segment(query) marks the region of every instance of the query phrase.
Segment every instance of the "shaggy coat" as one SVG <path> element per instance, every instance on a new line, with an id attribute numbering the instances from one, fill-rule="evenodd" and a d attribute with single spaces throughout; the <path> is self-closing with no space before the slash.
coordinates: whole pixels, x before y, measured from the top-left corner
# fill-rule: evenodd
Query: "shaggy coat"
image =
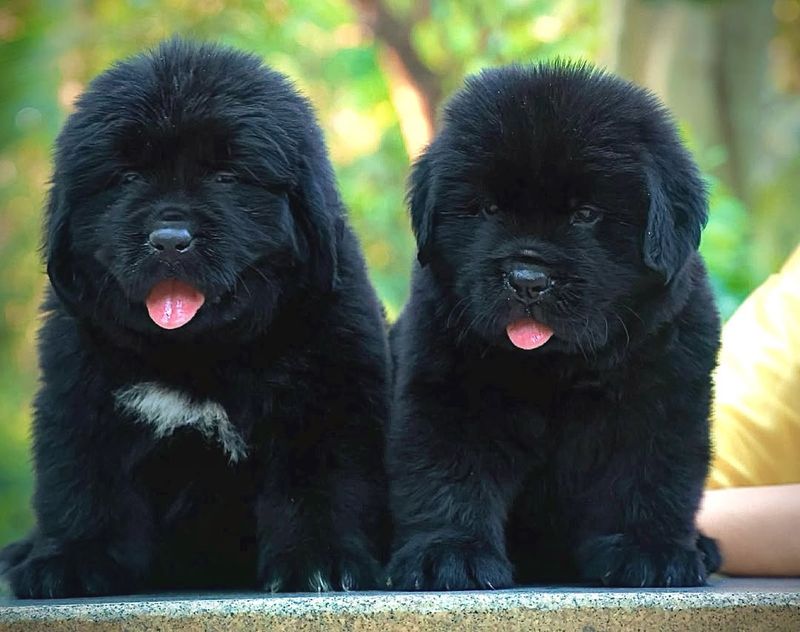
<path id="1" fill-rule="evenodd" d="M 57 140 L 53 183 L 46 215 L 45 255 L 50 282 L 39 343 L 42 383 L 35 400 L 34 441 L 36 528 L 28 539 L 6 548 L 0 565 L 18 597 L 68 597 L 189 588 L 256 588 L 270 591 L 343 590 L 378 586 L 386 528 L 383 427 L 388 415 L 388 347 L 382 311 L 368 280 L 359 245 L 347 221 L 313 109 L 283 76 L 265 67 L 255 57 L 224 48 L 172 40 L 151 53 L 123 61 L 98 77 L 81 98 Z"/>
<path id="2" fill-rule="evenodd" d="M 477 589 L 543 581 L 599 582 L 612 586 L 701 586 L 720 560 L 713 541 L 698 535 L 694 520 L 709 462 L 709 400 L 719 332 L 718 316 L 697 246 L 708 214 L 705 187 L 666 110 L 647 91 L 586 66 L 559 64 L 489 70 L 471 78 L 445 108 L 440 132 L 413 168 L 409 198 L 420 263 L 413 272 L 411 299 L 390 335 L 396 371 L 387 457 L 396 534 L 389 576 L 398 589 Z"/>

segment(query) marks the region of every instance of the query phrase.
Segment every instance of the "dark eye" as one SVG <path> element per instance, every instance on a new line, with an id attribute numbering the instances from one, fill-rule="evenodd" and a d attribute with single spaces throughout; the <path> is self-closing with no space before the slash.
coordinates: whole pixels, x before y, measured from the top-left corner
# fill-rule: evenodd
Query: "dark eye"
<path id="1" fill-rule="evenodd" d="M 214 182 L 222 184 L 232 184 L 238 181 L 238 177 L 234 173 L 228 172 L 217 172 L 214 176 Z"/>
<path id="2" fill-rule="evenodd" d="M 126 172 L 122 175 L 121 182 L 124 184 L 129 184 L 137 181 L 141 179 L 141 175 L 136 172 L 130 171 Z"/>
<path id="3" fill-rule="evenodd" d="M 486 216 L 493 216 L 498 214 L 500 210 L 496 204 L 491 204 L 489 205 L 485 205 L 482 209 L 482 214 Z"/>
<path id="4" fill-rule="evenodd" d="M 601 219 L 602 215 L 597 209 L 590 207 L 582 207 L 575 211 L 570 218 L 570 223 L 574 225 L 575 224 L 592 225 Z"/>

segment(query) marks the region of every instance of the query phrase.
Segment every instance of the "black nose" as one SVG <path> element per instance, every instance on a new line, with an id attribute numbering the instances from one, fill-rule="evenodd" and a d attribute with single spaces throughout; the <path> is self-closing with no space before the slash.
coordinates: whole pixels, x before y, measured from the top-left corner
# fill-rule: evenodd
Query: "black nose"
<path id="1" fill-rule="evenodd" d="M 525 265 L 511 269 L 506 275 L 506 281 L 517 297 L 524 302 L 534 302 L 540 295 L 551 287 L 551 280 L 548 272 L 545 270 L 536 266 Z"/>
<path id="2" fill-rule="evenodd" d="M 193 246 L 193 237 L 190 231 L 184 226 L 166 226 L 155 229 L 149 234 L 149 244 L 163 255 L 177 255 L 187 251 Z"/>

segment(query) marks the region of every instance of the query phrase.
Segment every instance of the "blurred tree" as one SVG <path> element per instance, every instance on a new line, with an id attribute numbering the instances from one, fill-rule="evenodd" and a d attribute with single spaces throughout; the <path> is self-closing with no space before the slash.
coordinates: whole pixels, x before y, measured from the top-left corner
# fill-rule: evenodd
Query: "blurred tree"
<path id="1" fill-rule="evenodd" d="M 740 292 L 776 268 L 800 240 L 800 180 L 796 177 L 800 147 L 800 103 L 798 99 L 800 68 L 800 0 L 684 0 L 668 2 L 649 0 L 612 0 L 605 5 L 604 21 L 613 37 L 606 55 L 609 67 L 658 93 L 685 125 L 705 168 L 715 175 L 716 199 L 722 199 L 725 191 L 742 201 L 753 215 L 736 225 L 727 224 L 732 234 L 741 229 L 749 235 L 745 264 L 727 278 L 729 295 L 741 299 Z"/>
<path id="2" fill-rule="evenodd" d="M 0 63 L 3 91 L 0 101 L 0 543 L 19 533 L 29 524 L 28 498 L 31 490 L 27 450 L 27 434 L 31 395 L 36 382 L 36 365 L 34 342 L 37 323 L 36 312 L 42 284 L 42 271 L 37 250 L 40 222 L 40 212 L 47 180 L 49 147 L 59 121 L 58 104 L 50 90 L 58 84 L 58 75 L 47 52 L 42 46 L 49 18 L 59 20 L 62 14 L 57 7 L 52 7 L 52 15 L 46 18 L 34 1 L 0 8 Z"/>
<path id="3" fill-rule="evenodd" d="M 407 151 L 412 159 L 432 138 L 437 108 L 442 98 L 442 78 L 430 69 L 420 57 L 412 42 L 414 24 L 430 13 L 430 2 L 417 2 L 408 20 L 397 19 L 390 7 L 380 0 L 353 0 L 360 13 L 361 22 L 380 43 L 381 51 L 379 57 L 387 78 L 394 107 L 400 122 Z"/>
<path id="4" fill-rule="evenodd" d="M 714 171 L 738 197 L 748 204 L 752 197 L 751 172 L 748 168 L 748 157 L 756 154 L 759 148 L 758 119 L 768 93 L 768 45 L 773 34 L 775 22 L 769 1 L 755 0 L 656 2 L 650 0 L 614 0 L 607 5 L 607 21 L 616 34 L 609 65 L 621 74 L 653 89 L 691 129 L 696 141 L 703 147 L 724 148 L 726 155 L 714 165 Z"/>
<path id="5" fill-rule="evenodd" d="M 521 3 L 507 0 L 490 4 L 474 0 L 460 2 L 428 0 L 412 3 L 384 0 L 351 0 L 359 13 L 360 22 L 378 43 L 380 62 L 389 83 L 396 112 L 399 117 L 407 150 L 412 159 L 429 142 L 435 127 L 436 113 L 445 95 L 455 89 L 466 75 L 487 66 L 530 61 L 559 55 L 589 59 L 595 57 L 600 39 L 593 27 L 599 14 L 599 3 L 594 1 L 539 1 Z"/>

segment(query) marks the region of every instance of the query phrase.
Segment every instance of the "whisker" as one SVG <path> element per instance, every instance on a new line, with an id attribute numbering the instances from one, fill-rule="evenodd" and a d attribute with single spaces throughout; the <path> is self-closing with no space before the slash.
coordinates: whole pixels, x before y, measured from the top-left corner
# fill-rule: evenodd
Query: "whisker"
<path id="1" fill-rule="evenodd" d="M 462 318 L 468 306 L 467 303 L 469 297 L 464 297 L 458 301 L 451 310 L 446 320 L 445 328 L 450 328 L 451 324 L 456 323 Z M 457 316 L 456 317 L 457 310 L 461 308 Z"/>
<path id="2" fill-rule="evenodd" d="M 249 297 L 252 301 L 253 297 L 252 292 L 251 292 L 244 279 L 241 275 L 237 275 L 236 280 L 241 284 L 245 291 L 247 291 Z"/>
<path id="3" fill-rule="evenodd" d="M 621 306 L 626 309 L 634 315 L 643 325 L 645 324 L 643 320 L 639 314 L 635 311 L 629 307 L 625 305 Z"/>
<path id="4" fill-rule="evenodd" d="M 259 269 L 252 264 L 247 264 L 247 268 L 252 270 L 258 274 L 267 284 L 271 284 L 271 280 L 264 273 L 264 272 Z"/>
<path id="5" fill-rule="evenodd" d="M 108 271 L 106 271 L 101 278 L 101 283 L 98 291 L 96 300 L 94 301 L 93 318 L 97 318 L 97 311 L 99 307 L 101 300 L 103 292 L 109 287 L 109 283 L 112 279 L 112 274 Z"/>
<path id="6" fill-rule="evenodd" d="M 630 344 L 630 337 L 629 332 L 622 318 L 617 314 L 615 314 L 615 316 L 619 321 L 621 323 L 624 330 L 626 334 L 626 349 Z"/>
<path id="7" fill-rule="evenodd" d="M 466 327 L 463 328 L 461 332 L 457 338 L 457 345 L 461 343 L 466 335 L 467 335 L 484 315 L 479 312 Z"/>

